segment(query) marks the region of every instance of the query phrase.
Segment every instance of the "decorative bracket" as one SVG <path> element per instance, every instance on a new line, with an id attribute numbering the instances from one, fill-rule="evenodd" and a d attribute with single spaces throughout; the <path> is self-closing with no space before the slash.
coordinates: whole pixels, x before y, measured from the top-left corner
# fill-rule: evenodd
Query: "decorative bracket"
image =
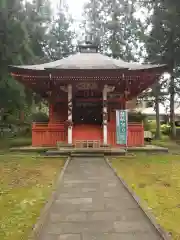
<path id="1" fill-rule="evenodd" d="M 108 86 L 107 84 L 106 90 L 107 88 L 107 93 L 113 92 L 115 90 L 115 86 Z"/>
<path id="2" fill-rule="evenodd" d="M 65 92 L 68 92 L 68 87 L 66 86 L 60 86 L 60 89 Z"/>

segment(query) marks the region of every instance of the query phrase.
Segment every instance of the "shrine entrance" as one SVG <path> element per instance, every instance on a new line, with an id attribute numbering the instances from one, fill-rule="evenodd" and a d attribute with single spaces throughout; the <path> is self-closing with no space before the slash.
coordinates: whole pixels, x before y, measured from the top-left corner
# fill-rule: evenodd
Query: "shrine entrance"
<path id="1" fill-rule="evenodd" d="M 96 93 L 96 97 L 95 94 L 90 91 L 83 91 L 77 93 L 73 100 L 73 110 L 72 114 L 73 124 L 73 137 L 74 143 L 78 141 L 101 141 L 102 139 L 102 128 L 103 118 L 102 114 L 103 108 L 102 99 L 101 101 L 102 94 L 100 93 Z"/>
<path id="2" fill-rule="evenodd" d="M 77 101 L 79 100 L 74 100 L 73 107 L 73 112 L 72 117 L 73 115 L 73 121 L 74 125 L 83 124 L 97 125 L 101 126 L 102 124 L 102 103 L 96 102 L 98 103 L 82 102 Z"/>

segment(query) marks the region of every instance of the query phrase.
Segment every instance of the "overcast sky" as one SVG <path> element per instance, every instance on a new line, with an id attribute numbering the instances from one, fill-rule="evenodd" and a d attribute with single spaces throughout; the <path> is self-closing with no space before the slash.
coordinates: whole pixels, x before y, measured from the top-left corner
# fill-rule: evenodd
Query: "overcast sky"
<path id="1" fill-rule="evenodd" d="M 87 0 L 61 0 L 67 3 L 69 7 L 69 10 L 73 17 L 77 21 L 81 19 L 83 6 L 86 1 Z M 61 3 L 60 2 L 60 0 L 51 0 L 53 7 L 56 8 L 57 4 Z"/>

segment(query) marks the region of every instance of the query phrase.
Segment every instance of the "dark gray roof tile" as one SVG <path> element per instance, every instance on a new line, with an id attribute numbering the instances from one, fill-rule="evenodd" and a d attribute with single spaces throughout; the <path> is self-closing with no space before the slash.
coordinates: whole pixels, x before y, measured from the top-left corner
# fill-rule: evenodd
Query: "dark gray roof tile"
<path id="1" fill-rule="evenodd" d="M 13 66 L 9 66 L 11 67 L 19 69 L 36 70 L 57 69 L 122 69 L 137 70 L 153 68 L 162 67 L 162 65 L 143 64 L 133 63 L 129 63 L 124 61 L 120 59 L 114 59 L 99 53 L 78 53 L 65 58 L 52 62 L 36 65 L 29 65 Z"/>

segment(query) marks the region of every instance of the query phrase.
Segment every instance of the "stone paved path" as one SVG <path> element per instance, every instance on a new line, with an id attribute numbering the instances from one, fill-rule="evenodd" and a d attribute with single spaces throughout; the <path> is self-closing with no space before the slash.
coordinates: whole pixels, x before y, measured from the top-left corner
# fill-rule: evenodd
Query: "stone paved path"
<path id="1" fill-rule="evenodd" d="M 122 240 L 158 240 L 162 238 L 159 235 L 128 192 L 124 188 L 118 178 L 116 177 L 103 158 L 74 158 L 70 163 L 65 173 L 64 178 L 58 190 L 58 197 L 52 206 L 50 216 L 40 236 L 39 240 Z"/>

